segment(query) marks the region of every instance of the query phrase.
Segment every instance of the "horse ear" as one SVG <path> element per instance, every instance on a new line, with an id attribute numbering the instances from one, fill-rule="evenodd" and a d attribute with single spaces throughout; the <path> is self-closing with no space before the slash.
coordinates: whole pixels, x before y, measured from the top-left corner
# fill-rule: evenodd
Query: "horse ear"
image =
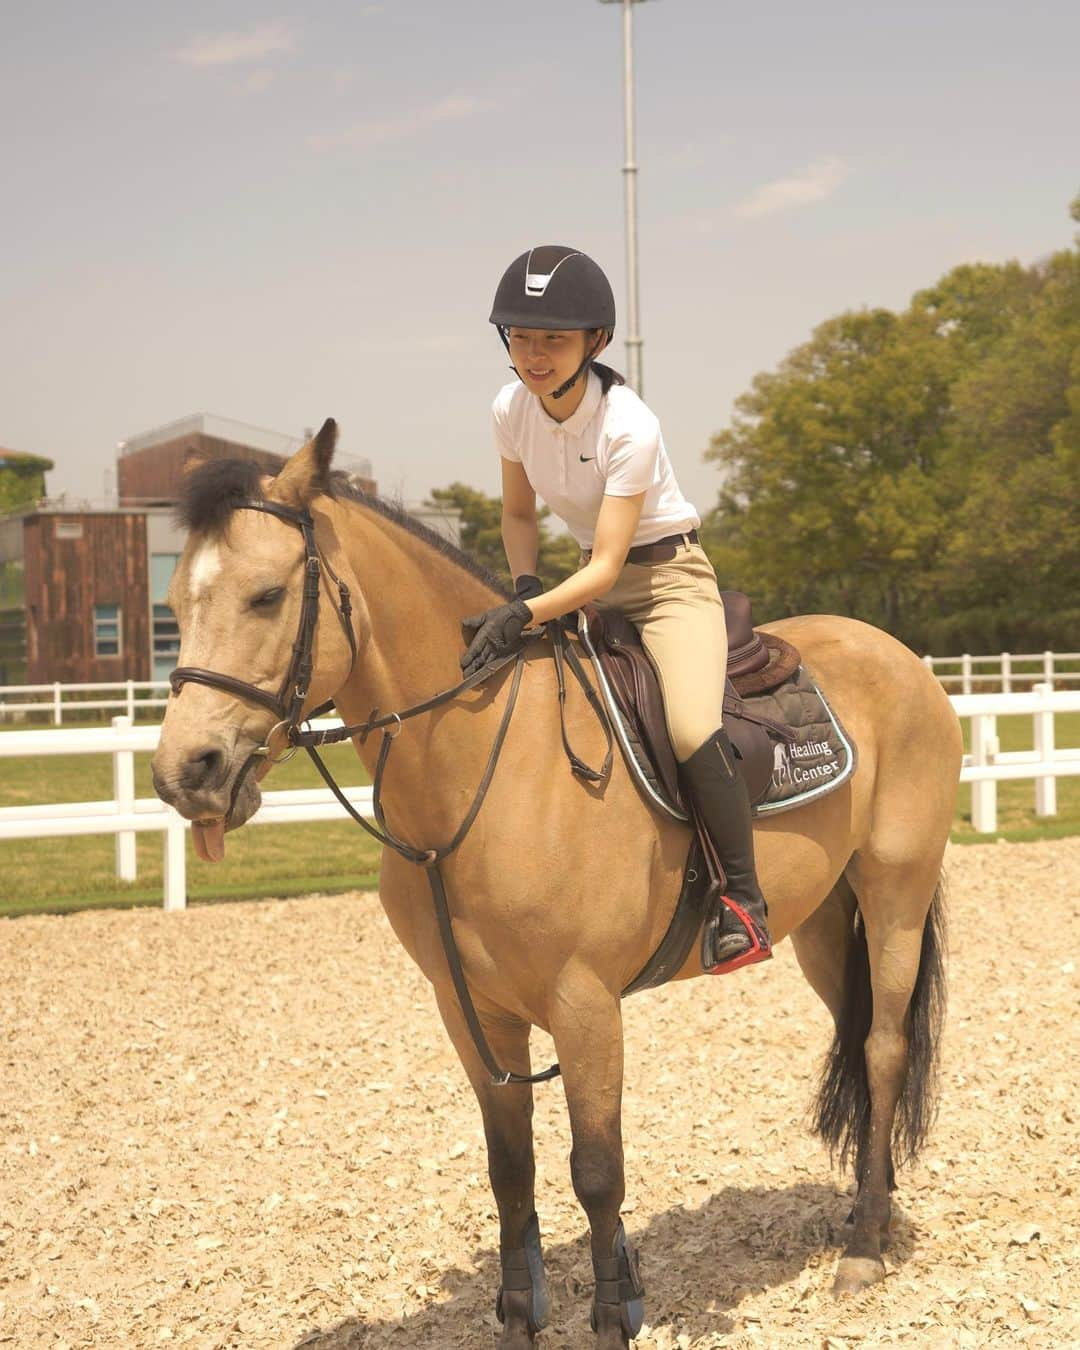
<path id="1" fill-rule="evenodd" d="M 333 418 L 326 420 L 316 435 L 291 457 L 273 480 L 269 495 L 285 504 L 300 508 L 305 507 L 315 495 L 326 490 L 329 483 L 329 472 L 337 440 L 337 425 Z"/>

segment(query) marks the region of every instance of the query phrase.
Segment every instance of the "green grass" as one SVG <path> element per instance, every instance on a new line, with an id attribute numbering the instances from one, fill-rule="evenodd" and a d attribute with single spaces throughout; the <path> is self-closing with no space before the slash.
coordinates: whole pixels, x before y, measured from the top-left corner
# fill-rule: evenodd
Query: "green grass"
<path id="1" fill-rule="evenodd" d="M 372 888 L 377 884 L 379 848 L 358 826 L 344 820 L 243 829 L 227 835 L 227 859 L 213 866 L 199 862 L 188 839 L 188 897 L 204 902 Z M 138 881 L 122 884 L 115 877 L 115 838 L 102 836 L 0 842 L 0 916 L 37 912 L 60 913 L 87 907 L 161 905 L 164 835 L 152 833 L 137 835 Z M 5 759 L 0 765 L 0 806 L 112 799 L 112 760 L 105 755 Z M 998 785 L 998 836 L 1016 842 L 1080 834 L 1080 778 L 1058 778 L 1058 815 L 1041 820 L 1034 815 L 1034 781 L 1003 782 Z M 266 782 L 267 789 L 322 787 L 321 780 L 305 755 L 276 767 Z M 366 783 L 369 779 L 350 745 L 326 748 L 325 759 L 342 785 Z M 1025 717 L 1000 717 L 997 726 L 1002 750 L 1032 749 L 1032 721 Z M 960 844 L 987 840 L 971 828 L 971 785 L 962 785 L 951 839 Z M 1080 715 L 1060 713 L 1055 720 L 1059 747 L 1080 746 Z M 153 796 L 148 754 L 135 755 L 136 796 Z M 964 719 L 965 746 L 970 724 Z"/>

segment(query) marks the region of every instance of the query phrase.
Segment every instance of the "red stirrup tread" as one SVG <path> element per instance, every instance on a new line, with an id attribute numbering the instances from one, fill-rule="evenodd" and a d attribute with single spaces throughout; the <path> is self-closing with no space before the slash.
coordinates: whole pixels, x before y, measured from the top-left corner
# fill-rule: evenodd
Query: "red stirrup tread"
<path id="1" fill-rule="evenodd" d="M 749 965 L 765 961 L 772 958 L 772 948 L 763 944 L 759 938 L 757 928 L 745 910 L 728 896 L 721 896 L 721 902 L 739 918 L 752 942 L 750 950 L 737 957 L 709 968 L 708 973 L 714 975 L 728 974 Z"/>

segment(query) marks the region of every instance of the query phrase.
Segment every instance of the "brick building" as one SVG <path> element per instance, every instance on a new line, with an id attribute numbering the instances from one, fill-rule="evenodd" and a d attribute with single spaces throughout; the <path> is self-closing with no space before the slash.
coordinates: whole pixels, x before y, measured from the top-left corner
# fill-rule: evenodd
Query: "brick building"
<path id="1" fill-rule="evenodd" d="M 256 462 L 272 473 L 304 444 L 301 439 L 210 414 L 200 412 L 121 442 L 117 463 L 117 489 L 120 506 L 148 507 L 174 504 L 181 496 L 184 463 L 189 451 L 212 457 L 237 458 Z M 377 491 L 368 460 L 346 461 L 341 465 L 358 486 L 373 494 Z"/>
<path id="2" fill-rule="evenodd" d="M 212 456 L 251 459 L 274 473 L 303 440 L 209 414 L 195 414 L 120 443 L 117 459 L 117 501 L 102 505 L 44 498 L 44 470 L 53 466 L 48 460 L 0 450 L 0 488 L 5 455 L 15 457 L 19 506 L 0 506 L 0 685 L 164 679 L 175 665 L 180 644 L 176 621 L 164 598 L 184 542 L 184 534 L 173 521 L 174 506 L 181 496 L 184 460 L 191 450 Z M 458 513 L 418 508 L 412 514 L 458 543 L 460 523 Z M 344 457 L 339 464 L 358 487 L 375 494 L 370 463 Z"/>

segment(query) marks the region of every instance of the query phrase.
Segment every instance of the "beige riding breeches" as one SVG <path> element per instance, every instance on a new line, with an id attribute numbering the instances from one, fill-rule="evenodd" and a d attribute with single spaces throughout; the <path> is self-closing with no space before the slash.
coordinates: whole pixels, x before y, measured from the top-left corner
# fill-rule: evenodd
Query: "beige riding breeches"
<path id="1" fill-rule="evenodd" d="M 701 544 L 679 543 L 673 560 L 646 564 L 625 563 L 613 588 L 596 602 L 599 609 L 607 607 L 623 612 L 639 630 L 644 648 L 656 669 L 663 695 L 668 731 L 677 760 L 683 763 L 722 725 L 723 697 L 727 657 L 727 632 L 723 605 L 713 567 Z"/>

